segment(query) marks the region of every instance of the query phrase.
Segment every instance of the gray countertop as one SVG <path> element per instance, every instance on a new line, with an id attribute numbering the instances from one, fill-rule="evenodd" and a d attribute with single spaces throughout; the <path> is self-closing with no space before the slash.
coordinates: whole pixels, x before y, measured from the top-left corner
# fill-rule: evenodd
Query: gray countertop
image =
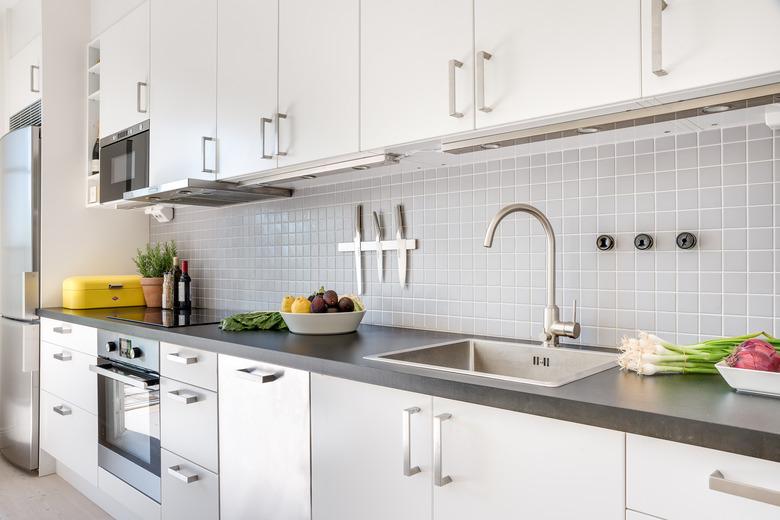
<path id="1" fill-rule="evenodd" d="M 290 367 L 400 389 L 681 442 L 780 462 L 780 400 L 765 397 L 741 395 L 733 392 L 719 376 L 698 375 L 642 377 L 612 369 L 557 388 L 515 384 L 508 388 L 457 382 L 426 376 L 398 372 L 378 363 L 365 360 L 364 356 L 460 339 L 466 336 L 441 332 L 367 325 L 361 325 L 356 333 L 337 336 L 302 336 L 284 332 L 223 332 L 215 324 L 168 329 L 107 319 L 108 311 L 104 309 L 80 310 L 48 308 L 39 310 L 40 316 L 107 330 Z"/>

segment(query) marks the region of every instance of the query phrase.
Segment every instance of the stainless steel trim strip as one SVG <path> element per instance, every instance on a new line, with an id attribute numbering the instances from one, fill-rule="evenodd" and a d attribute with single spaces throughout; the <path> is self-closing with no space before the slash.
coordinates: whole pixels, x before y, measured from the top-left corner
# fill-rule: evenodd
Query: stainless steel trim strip
<path id="1" fill-rule="evenodd" d="M 90 365 L 89 370 L 97 374 L 137 388 L 146 389 L 159 383 L 159 378 L 151 376 L 147 377 L 135 374 L 128 371 L 125 373 L 117 372 L 107 369 L 107 365 L 116 369 L 116 365 L 107 363 L 102 365 Z"/>

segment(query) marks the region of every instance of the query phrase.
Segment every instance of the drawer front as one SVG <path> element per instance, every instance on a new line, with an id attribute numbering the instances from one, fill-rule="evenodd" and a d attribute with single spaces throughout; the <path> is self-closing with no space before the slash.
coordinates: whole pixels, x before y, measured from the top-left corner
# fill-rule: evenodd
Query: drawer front
<path id="1" fill-rule="evenodd" d="M 50 343 L 78 351 L 90 355 L 97 355 L 97 329 L 80 325 L 45 318 L 41 318 L 41 340 Z"/>
<path id="2" fill-rule="evenodd" d="M 161 453 L 161 468 L 162 520 L 176 520 L 185 518 L 189 520 L 213 520 L 219 518 L 219 486 L 218 475 L 175 454 L 163 449 Z"/>
<path id="3" fill-rule="evenodd" d="M 214 391 L 217 391 L 217 354 L 167 343 L 160 343 L 160 372 L 162 376 Z"/>
<path id="4" fill-rule="evenodd" d="M 633 435 L 627 435 L 627 508 L 669 520 L 688 520 L 694 518 L 749 518 L 753 520 L 775 519 L 780 518 L 780 507 L 749 498 L 751 485 L 764 488 L 767 496 L 780 500 L 780 463 L 773 462 L 694 446 Z M 727 481 L 714 481 L 714 487 L 721 485 L 730 487 L 730 493 L 711 489 L 711 474 L 719 472 Z"/>
<path id="5" fill-rule="evenodd" d="M 96 364 L 98 358 L 68 348 L 59 346 L 46 342 L 41 342 L 41 388 L 82 408 L 93 415 L 97 415 L 97 375 L 89 370 L 89 366 Z"/>
<path id="6" fill-rule="evenodd" d="M 633 511 L 629 510 L 626 510 L 626 520 L 664 520 L 662 519 L 658 519 L 658 517 L 654 517 Z"/>
<path id="7" fill-rule="evenodd" d="M 168 450 L 186 458 L 214 472 L 218 472 L 218 438 L 217 393 L 162 377 L 160 388 L 161 416 L 161 445 Z"/>
<path id="8" fill-rule="evenodd" d="M 97 486 L 97 472 L 98 462 L 97 458 L 98 436 L 97 417 L 73 404 L 45 391 L 41 391 L 41 448 L 93 485 Z"/>

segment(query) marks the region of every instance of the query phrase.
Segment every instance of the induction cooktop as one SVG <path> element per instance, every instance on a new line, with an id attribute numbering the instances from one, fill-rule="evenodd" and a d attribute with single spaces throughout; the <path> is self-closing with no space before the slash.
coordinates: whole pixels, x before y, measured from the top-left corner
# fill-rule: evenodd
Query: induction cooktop
<path id="1" fill-rule="evenodd" d="M 220 323 L 225 317 L 230 316 L 233 312 L 223 310 L 205 309 L 193 309 L 188 312 L 168 310 L 157 308 L 125 308 L 111 311 L 107 318 L 117 320 L 169 328 Z"/>

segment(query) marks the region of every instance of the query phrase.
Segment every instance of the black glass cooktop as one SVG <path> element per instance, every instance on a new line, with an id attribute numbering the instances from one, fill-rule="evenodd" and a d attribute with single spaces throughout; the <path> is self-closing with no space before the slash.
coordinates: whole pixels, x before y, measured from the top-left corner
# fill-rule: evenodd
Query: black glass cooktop
<path id="1" fill-rule="evenodd" d="M 170 328 L 197 325 L 216 324 L 221 322 L 224 318 L 234 313 L 229 311 L 208 309 L 193 309 L 189 312 L 175 311 L 156 308 L 126 308 L 112 310 L 106 318 L 117 320 Z"/>

